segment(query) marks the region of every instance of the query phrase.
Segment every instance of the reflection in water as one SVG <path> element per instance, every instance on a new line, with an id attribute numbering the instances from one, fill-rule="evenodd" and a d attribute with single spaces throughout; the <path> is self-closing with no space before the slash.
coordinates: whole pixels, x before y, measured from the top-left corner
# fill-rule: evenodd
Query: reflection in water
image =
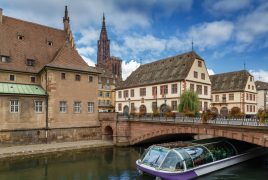
<path id="1" fill-rule="evenodd" d="M 22 158 L 14 160 L 4 160 L 0 161 L 0 180 L 107 180 L 132 180 L 136 179 L 141 180 L 149 180 L 154 178 L 145 175 L 139 176 L 136 170 L 135 162 L 143 151 L 143 148 L 136 148 L 132 147 L 122 148 L 114 147 L 116 148 L 100 148 L 82 151 L 59 153 L 28 158 Z M 263 157 L 246 162 L 199 178 L 200 180 L 215 179 L 230 179 L 234 180 L 243 179 L 256 179 L 261 180 L 267 179 L 268 175 L 268 156 Z"/>

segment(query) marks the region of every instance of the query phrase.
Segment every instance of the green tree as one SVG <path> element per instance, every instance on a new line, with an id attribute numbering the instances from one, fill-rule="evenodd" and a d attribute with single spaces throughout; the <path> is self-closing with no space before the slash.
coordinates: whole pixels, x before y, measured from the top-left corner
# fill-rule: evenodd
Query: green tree
<path id="1" fill-rule="evenodd" d="M 192 116 L 196 115 L 199 111 L 199 100 L 198 96 L 195 92 L 191 91 L 186 91 L 181 95 L 180 102 L 178 109 L 180 113 L 181 112 L 188 116 Z"/>

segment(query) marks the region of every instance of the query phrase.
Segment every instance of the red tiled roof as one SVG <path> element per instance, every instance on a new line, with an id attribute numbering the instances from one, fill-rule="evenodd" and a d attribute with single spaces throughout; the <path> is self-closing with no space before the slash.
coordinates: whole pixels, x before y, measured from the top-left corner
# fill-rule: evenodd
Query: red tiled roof
<path id="1" fill-rule="evenodd" d="M 17 19 L 5 16 L 3 16 L 3 21 L 0 25 L 0 55 L 5 55 L 10 57 L 10 63 L 0 63 L 0 69 L 26 72 L 37 73 L 44 67 L 48 64 L 49 66 L 72 69 L 77 70 L 90 71 L 95 68 L 90 68 L 77 52 L 76 49 L 72 48 L 68 40 L 66 32 L 62 30 L 38 24 Z M 35 66 L 27 66 L 26 62 L 28 58 L 29 59 L 35 59 Z M 18 35 L 24 36 L 22 40 L 18 40 Z M 47 45 L 51 41 L 53 45 Z"/>

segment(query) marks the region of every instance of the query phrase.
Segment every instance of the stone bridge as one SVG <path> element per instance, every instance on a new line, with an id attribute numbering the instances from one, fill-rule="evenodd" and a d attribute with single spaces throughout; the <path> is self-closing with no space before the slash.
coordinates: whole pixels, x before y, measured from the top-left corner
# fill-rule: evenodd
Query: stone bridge
<path id="1" fill-rule="evenodd" d="M 100 113 L 99 118 L 101 123 L 102 133 L 102 138 L 107 140 L 108 139 L 113 140 L 114 144 L 121 146 L 133 145 L 160 139 L 164 137 L 169 136 L 192 135 L 207 135 L 215 137 L 224 137 L 243 141 L 259 145 L 264 147 L 268 147 L 268 126 L 255 126 L 241 123 L 240 125 L 226 124 L 217 124 L 217 122 L 203 123 L 198 122 L 200 121 L 195 120 L 179 122 L 171 120 L 161 121 L 138 119 L 126 119 L 118 118 L 117 113 Z"/>

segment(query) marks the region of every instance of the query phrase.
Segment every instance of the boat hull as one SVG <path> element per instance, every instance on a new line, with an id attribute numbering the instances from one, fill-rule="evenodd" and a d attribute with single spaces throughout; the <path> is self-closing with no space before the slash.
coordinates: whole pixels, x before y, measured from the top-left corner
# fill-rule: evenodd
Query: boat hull
<path id="1" fill-rule="evenodd" d="M 253 150 L 246 153 L 235 156 L 210 163 L 193 168 L 185 171 L 177 172 L 171 172 L 158 170 L 152 167 L 142 164 L 139 163 L 139 159 L 136 163 L 138 170 L 142 171 L 143 172 L 154 176 L 159 177 L 165 180 L 186 180 L 191 179 L 219 170 L 245 161 L 262 155 L 267 154 L 267 150 L 263 148 L 258 148 Z"/>

